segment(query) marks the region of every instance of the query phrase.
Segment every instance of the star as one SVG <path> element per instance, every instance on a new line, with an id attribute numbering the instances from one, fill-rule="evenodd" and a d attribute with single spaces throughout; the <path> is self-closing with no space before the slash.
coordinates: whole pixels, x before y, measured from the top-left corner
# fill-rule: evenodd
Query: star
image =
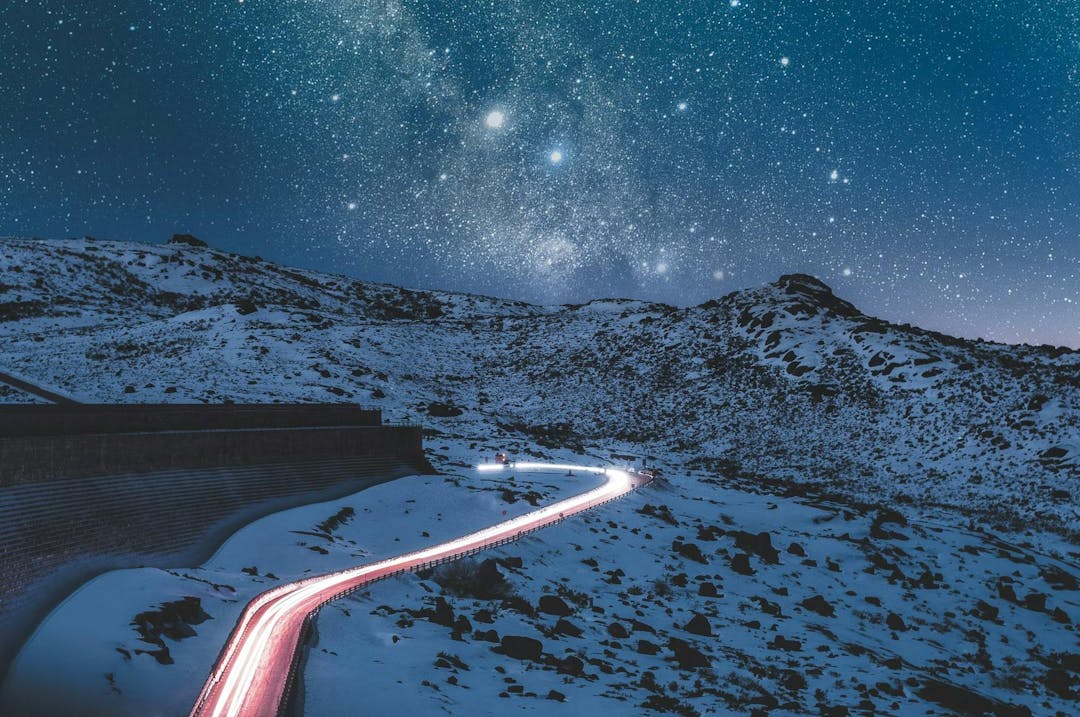
<path id="1" fill-rule="evenodd" d="M 624 3 L 592 3 L 584 16 L 568 3 L 515 2 L 511 13 L 481 11 L 504 3 L 258 2 L 226 0 L 219 13 L 177 11 L 152 1 L 134 16 L 124 3 L 67 3 L 62 14 L 40 11 L 41 0 L 0 1 L 5 52 L 0 79 L 15 114 L 0 121 L 0 223 L 30 235 L 73 236 L 82 230 L 123 235 L 132 223 L 167 231 L 182 213 L 221 248 L 265 254 L 375 280 L 485 292 L 546 304 L 617 294 L 690 305 L 733 283 L 748 289 L 786 273 L 815 271 L 849 286 L 859 307 L 951 332 L 977 332 L 1002 340 L 1037 338 L 1076 346 L 1080 280 L 1075 257 L 1080 186 L 1068 172 L 1076 157 L 1075 49 L 1060 41 L 1032 51 L 1021 18 L 1003 10 L 974 28 L 964 14 L 921 15 L 898 6 L 886 20 L 910 32 L 881 32 L 882 17 L 864 3 L 699 2 L 685 12 L 625 12 Z M 75 52 L 70 37 L 107 26 L 140 45 L 129 53 L 106 52 L 89 34 L 87 52 Z M 988 80 L 970 77 L 973 58 L 1001 55 L 1011 60 Z M 148 144 L 167 161 L 148 182 L 109 180 L 113 176 L 145 176 Z M 1066 32 L 1069 14 L 1046 12 L 1037 19 L 1041 34 Z M 550 267 L 543 285 L 520 281 L 515 262 Z M 843 28 L 843 63 L 830 54 L 833 40 L 809 28 Z M 1010 131 L 980 120 L 993 105 L 1007 110 Z M 199 40 L 197 52 L 175 53 L 176 28 Z M 964 269 L 963 303 L 939 287 Z M 171 95 L 163 105 L 143 74 L 169 83 Z M 1022 300 L 1003 277 L 1016 274 L 1030 282 Z M 107 108 L 106 122 L 86 122 L 86 108 Z M 545 239 L 572 242 L 573 249 L 536 249 Z M 258 211 L 248 178 L 274 212 Z M 585 267 L 597 270 L 587 283 L 570 278 Z M 100 163 L 104 143 L 110 144 L 108 170 Z M 322 240 L 347 235 L 322 251 Z M 85 82 L 87 57 L 96 78 Z M 232 166 L 219 166 L 225 146 Z M 968 309 L 979 319 L 957 320 Z"/>

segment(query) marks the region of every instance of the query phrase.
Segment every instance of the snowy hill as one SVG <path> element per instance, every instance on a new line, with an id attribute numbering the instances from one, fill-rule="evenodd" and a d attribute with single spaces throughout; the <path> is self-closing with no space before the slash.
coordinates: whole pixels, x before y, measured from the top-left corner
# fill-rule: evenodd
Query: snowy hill
<path id="1" fill-rule="evenodd" d="M 30 377 L 91 401 L 347 400 L 379 406 L 393 418 L 421 418 L 435 429 L 484 436 L 499 431 L 543 445 L 616 447 L 655 455 L 666 465 L 684 464 L 741 479 L 813 483 L 875 501 L 898 500 L 978 511 L 998 522 L 1075 530 L 1080 462 L 1080 351 L 965 341 L 865 316 L 814 278 L 797 275 L 687 309 L 627 300 L 596 301 L 582 306 L 546 307 L 462 294 L 416 291 L 293 269 L 188 244 L 141 245 L 90 240 L 48 241 L 8 239 L 0 243 L 0 334 L 5 346 L 2 370 Z"/>
<path id="2" fill-rule="evenodd" d="M 580 489 L 582 478 L 547 475 L 479 479 L 463 467 L 497 449 L 587 463 L 648 453 L 667 481 L 492 553 L 501 595 L 456 588 L 440 575 L 398 577 L 323 609 L 303 673 L 305 714 L 340 715 L 343 705 L 430 713 L 864 715 L 1066 715 L 1080 695 L 1078 504 L 1080 500 L 1080 351 L 964 341 L 867 317 L 812 277 L 793 275 L 689 309 L 621 299 L 552 308 L 446 292 L 416 291 L 286 268 L 197 246 L 10 239 L 0 241 L 0 369 L 90 401 L 348 401 L 380 406 L 388 418 L 424 421 L 430 460 L 449 475 L 393 482 L 343 500 L 282 513 L 240 531 L 212 561 L 198 569 L 124 571 L 99 577 L 56 610 L 24 652 L 20 670 L 49 674 L 61 643 L 72 690 L 103 714 L 185 713 L 245 600 L 277 581 L 393 554 L 525 511 L 529 498 Z M 197 596 L 205 613 L 176 640 L 163 638 L 175 664 L 161 665 L 146 653 L 133 618 Z M 523 659 L 493 649 L 508 634 L 542 652 Z M 310 527 L 331 515 L 355 515 L 325 537 Z"/>

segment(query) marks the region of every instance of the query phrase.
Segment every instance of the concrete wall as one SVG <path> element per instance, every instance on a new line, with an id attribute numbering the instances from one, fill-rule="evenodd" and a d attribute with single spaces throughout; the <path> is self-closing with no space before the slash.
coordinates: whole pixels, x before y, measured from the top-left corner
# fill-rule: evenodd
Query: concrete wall
<path id="1" fill-rule="evenodd" d="M 234 531 L 261 517 L 283 509 L 337 498 L 384 481 L 431 470 L 425 461 L 385 454 L 381 456 L 329 457 L 255 465 L 174 469 L 76 478 L 59 478 L 0 486 L 0 675 L 2 679 L 18 648 L 50 610 L 84 582 L 105 571 L 138 566 L 180 568 L 202 564 Z"/>
<path id="2" fill-rule="evenodd" d="M 64 406 L 24 414 L 46 416 L 44 427 L 53 429 L 51 435 L 18 435 L 13 412 L 6 412 L 8 435 L 0 434 L 0 677 L 5 673 L 19 646 L 48 611 L 79 585 L 102 571 L 135 566 L 181 567 L 199 565 L 235 530 L 273 511 L 348 495 L 369 485 L 407 475 L 432 471 L 422 451 L 422 429 L 417 426 L 379 426 L 379 412 L 364 412 L 352 406 L 187 407 L 175 410 L 159 407 Z M 142 417 L 147 427 L 196 425 L 218 429 L 81 433 L 97 419 L 101 427 L 128 429 Z M 260 426 L 229 430 L 224 425 Z"/>
<path id="3" fill-rule="evenodd" d="M 381 412 L 377 409 L 364 409 L 352 404 L 83 404 L 67 403 L 59 405 L 0 405 L 0 437 L 42 435 L 67 435 L 159 431 L 310 427 L 319 426 L 377 426 L 381 424 Z"/>
<path id="4" fill-rule="evenodd" d="M 406 426 L 365 427 L 361 426 L 319 428 L 234 430 L 230 431 L 189 431 L 51 436 L 0 437 L 0 486 L 73 477 L 180 468 L 228 466 L 311 458 L 340 457 L 393 456 L 409 461 L 422 461 L 422 433 L 420 427 Z"/>

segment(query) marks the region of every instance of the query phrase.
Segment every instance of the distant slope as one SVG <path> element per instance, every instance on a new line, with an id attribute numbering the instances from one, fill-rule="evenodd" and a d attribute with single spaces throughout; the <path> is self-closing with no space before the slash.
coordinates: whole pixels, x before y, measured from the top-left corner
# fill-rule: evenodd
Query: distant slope
<path id="1" fill-rule="evenodd" d="M 5 347 L 2 369 L 36 379 L 88 400 L 169 401 L 345 400 L 381 406 L 391 419 L 415 418 L 450 434 L 484 437 L 499 432 L 544 445 L 616 446 L 719 473 L 748 485 L 784 482 L 812 483 L 874 501 L 901 501 L 958 508 L 1013 526 L 1039 525 L 1076 534 L 1080 475 L 1080 351 L 962 340 L 866 316 L 811 276 L 789 275 L 770 285 L 685 309 L 639 301 L 605 300 L 578 306 L 547 307 L 447 292 L 418 291 L 299 270 L 186 244 L 146 245 L 89 240 L 51 241 L 0 239 L 0 339 Z"/>

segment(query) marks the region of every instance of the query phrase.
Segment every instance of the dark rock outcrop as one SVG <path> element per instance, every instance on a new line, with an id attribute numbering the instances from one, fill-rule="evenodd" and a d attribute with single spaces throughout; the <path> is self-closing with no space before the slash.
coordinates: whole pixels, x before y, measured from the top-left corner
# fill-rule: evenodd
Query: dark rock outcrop
<path id="1" fill-rule="evenodd" d="M 748 553 L 757 555 L 768 564 L 777 564 L 779 560 L 779 554 L 772 544 L 770 534 L 766 532 L 755 534 L 743 531 L 738 531 L 730 534 L 735 538 L 736 544 L 740 549 Z"/>
<path id="2" fill-rule="evenodd" d="M 712 665 L 710 659 L 702 652 L 685 641 L 673 637 L 669 639 L 668 648 L 671 650 L 673 659 L 676 661 L 680 669 L 687 669 L 706 668 Z"/>
<path id="3" fill-rule="evenodd" d="M 555 625 L 552 631 L 554 634 L 575 637 L 580 637 L 583 633 L 582 629 L 565 618 L 560 618 Z"/>
<path id="4" fill-rule="evenodd" d="M 543 649 L 543 642 L 529 637 L 512 635 L 506 635 L 502 637 L 499 649 L 502 653 L 515 659 L 523 660 L 538 661 L 542 655 Z"/>
<path id="5" fill-rule="evenodd" d="M 170 244 L 179 244 L 202 248 L 208 247 L 207 243 L 193 235 L 180 233 L 181 234 L 174 234 L 167 243 Z"/>
<path id="6" fill-rule="evenodd" d="M 816 595 L 804 600 L 799 603 L 802 607 L 823 616 L 830 617 L 834 616 L 835 612 L 833 606 L 820 595 Z"/>
<path id="7" fill-rule="evenodd" d="M 608 625 L 607 630 L 609 635 L 616 639 L 624 639 L 628 637 L 629 633 L 625 627 L 620 623 L 616 622 L 613 622 Z"/>
<path id="8" fill-rule="evenodd" d="M 733 571 L 740 574 L 749 576 L 755 574 L 756 571 L 750 566 L 749 557 L 746 553 L 737 553 L 730 559 L 730 566 Z"/>
<path id="9" fill-rule="evenodd" d="M 702 636 L 712 636 L 711 626 L 707 618 L 700 613 L 696 613 L 682 628 L 690 633 Z"/>
<path id="10" fill-rule="evenodd" d="M 538 611 L 546 614 L 563 617 L 571 615 L 573 611 L 562 598 L 554 595 L 543 595 L 539 598 L 538 605 Z"/>

